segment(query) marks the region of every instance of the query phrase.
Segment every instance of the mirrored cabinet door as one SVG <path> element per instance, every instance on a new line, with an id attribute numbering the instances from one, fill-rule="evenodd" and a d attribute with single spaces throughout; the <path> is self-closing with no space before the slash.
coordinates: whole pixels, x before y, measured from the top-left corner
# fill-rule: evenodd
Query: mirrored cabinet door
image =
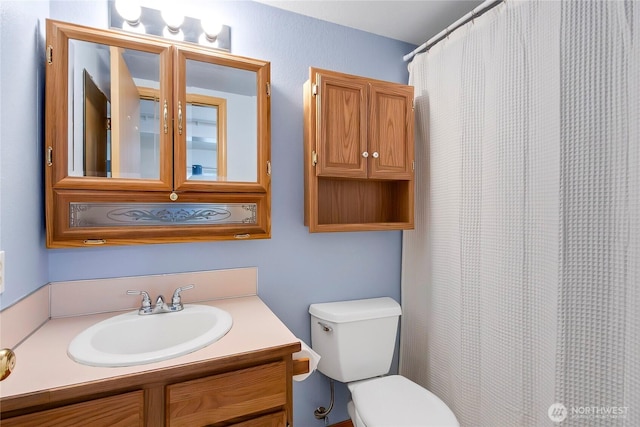
<path id="1" fill-rule="evenodd" d="M 178 123 L 174 126 L 175 171 L 174 178 L 176 190 L 208 191 L 212 189 L 219 191 L 264 191 L 266 186 L 269 139 L 262 118 L 268 116 L 265 100 L 268 96 L 268 64 L 255 60 L 241 61 L 219 53 L 213 55 L 199 49 L 180 46 L 176 49 L 174 113 Z"/>
<path id="2" fill-rule="evenodd" d="M 48 21 L 48 47 L 47 98 L 51 100 L 47 105 L 47 155 L 52 171 L 53 184 L 58 188 L 94 188 L 97 184 L 103 189 L 137 189 L 142 185 L 151 190 L 169 190 L 172 186 L 172 133 L 171 120 L 172 100 L 170 72 L 172 46 L 161 41 L 147 41 L 143 43 L 126 36 L 119 36 L 97 29 L 87 29 Z"/>

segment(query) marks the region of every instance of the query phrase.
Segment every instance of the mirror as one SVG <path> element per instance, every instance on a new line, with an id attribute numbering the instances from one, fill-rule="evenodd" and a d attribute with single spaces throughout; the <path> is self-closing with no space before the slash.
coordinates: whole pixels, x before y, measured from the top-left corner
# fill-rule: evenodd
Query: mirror
<path id="1" fill-rule="evenodd" d="M 158 99 L 143 98 L 139 89 L 143 87 L 159 89 L 160 71 L 159 54 L 70 39 L 68 55 L 69 77 L 69 130 L 69 148 L 68 175 L 73 176 L 90 176 L 120 178 L 137 178 L 160 179 L 160 145 L 159 138 L 160 124 L 159 120 L 160 104 Z"/>
<path id="2" fill-rule="evenodd" d="M 185 72 L 186 82 L 186 105 L 184 109 L 184 120 L 186 124 L 186 180 L 194 180 L 246 182 L 257 182 L 258 124 L 257 76 L 255 72 L 191 59 L 187 59 Z"/>
<path id="3" fill-rule="evenodd" d="M 160 58 L 159 54 L 69 38 L 68 54 L 69 84 L 68 108 L 69 112 L 68 175 L 76 177 L 89 176 L 94 177 L 140 179 L 160 179 L 161 153 L 160 138 L 164 123 L 164 106 L 160 99 Z M 186 156 L 180 161 L 186 169 L 185 180 L 193 181 L 258 182 L 258 109 L 257 72 L 193 59 L 187 59 L 182 71 L 186 88 L 185 105 L 179 105 L 177 117 L 169 117 L 168 122 L 185 128 L 185 137 L 179 142 L 186 145 Z"/>

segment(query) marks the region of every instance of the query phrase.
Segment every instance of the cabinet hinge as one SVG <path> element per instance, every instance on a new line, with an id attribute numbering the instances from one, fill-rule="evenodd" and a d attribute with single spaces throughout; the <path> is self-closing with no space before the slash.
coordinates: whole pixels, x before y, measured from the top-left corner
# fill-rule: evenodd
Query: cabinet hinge
<path id="1" fill-rule="evenodd" d="M 272 169 L 271 162 L 269 161 L 267 161 L 267 175 L 270 176 L 271 176 Z"/>
<path id="2" fill-rule="evenodd" d="M 48 64 L 53 64 L 53 47 L 52 45 L 48 45 L 47 47 L 46 54 L 46 59 Z"/>
<path id="3" fill-rule="evenodd" d="M 312 166 L 316 166 L 318 162 L 318 156 L 316 151 L 312 151 Z"/>
<path id="4" fill-rule="evenodd" d="M 106 130 L 111 130 L 111 119 L 109 116 L 106 120 Z"/>
<path id="5" fill-rule="evenodd" d="M 317 96 L 318 94 L 318 86 L 317 84 L 313 84 L 312 87 L 312 94 L 313 96 Z"/>
<path id="6" fill-rule="evenodd" d="M 415 171 L 415 160 L 413 160 L 412 163 L 412 170 Z"/>
<path id="7" fill-rule="evenodd" d="M 266 94 L 269 98 L 271 94 L 270 82 L 267 82 L 266 85 Z"/>

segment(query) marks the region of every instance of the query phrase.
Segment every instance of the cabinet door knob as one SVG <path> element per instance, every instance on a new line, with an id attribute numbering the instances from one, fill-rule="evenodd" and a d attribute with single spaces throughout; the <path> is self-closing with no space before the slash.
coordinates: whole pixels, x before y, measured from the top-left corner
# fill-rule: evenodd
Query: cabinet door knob
<path id="1" fill-rule="evenodd" d="M 362 157 L 367 158 L 369 157 L 369 153 L 365 151 L 365 152 L 362 153 Z"/>
<path id="2" fill-rule="evenodd" d="M 379 158 L 379 153 L 377 152 L 373 152 L 372 156 L 374 157 L 372 158 Z"/>

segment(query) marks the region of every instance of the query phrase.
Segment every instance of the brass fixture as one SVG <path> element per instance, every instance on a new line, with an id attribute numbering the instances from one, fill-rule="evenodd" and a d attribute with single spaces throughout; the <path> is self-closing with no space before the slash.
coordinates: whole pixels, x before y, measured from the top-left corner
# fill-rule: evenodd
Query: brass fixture
<path id="1" fill-rule="evenodd" d="M 16 357 L 14 352 L 10 349 L 0 349 L 0 381 L 6 379 L 11 373 L 15 367 L 16 363 Z"/>

